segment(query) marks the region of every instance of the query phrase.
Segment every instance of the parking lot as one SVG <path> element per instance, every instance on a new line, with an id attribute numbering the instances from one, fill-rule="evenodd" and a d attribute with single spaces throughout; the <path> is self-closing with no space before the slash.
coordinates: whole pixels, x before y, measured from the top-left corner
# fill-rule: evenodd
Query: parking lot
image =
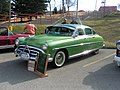
<path id="1" fill-rule="evenodd" d="M 50 64 L 49 63 L 47 72 L 48 76 L 49 77 L 41 78 L 36 74 L 27 70 L 27 62 L 21 60 L 17 57 L 15 57 L 14 52 L 8 51 L 0 52 L 0 90 L 119 90 L 120 86 L 119 84 L 120 82 L 120 68 L 117 67 L 113 62 L 113 57 L 115 54 L 115 49 L 101 49 L 98 55 L 87 55 L 72 59 L 67 62 L 63 67 L 59 68 L 52 68 Z"/>

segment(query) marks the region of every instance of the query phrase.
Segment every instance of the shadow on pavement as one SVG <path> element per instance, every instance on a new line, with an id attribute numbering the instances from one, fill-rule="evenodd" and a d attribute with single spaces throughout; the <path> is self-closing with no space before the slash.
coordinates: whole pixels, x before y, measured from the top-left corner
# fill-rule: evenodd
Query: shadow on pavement
<path id="1" fill-rule="evenodd" d="M 27 62 L 20 60 L 13 60 L 11 61 L 0 63 L 0 83 L 9 82 L 7 83 L 14 84 L 21 83 L 27 81 L 37 78 L 39 78 L 39 76 L 35 74 L 34 73 L 27 70 Z"/>
<path id="2" fill-rule="evenodd" d="M 119 90 L 120 88 L 120 68 L 117 67 L 117 65 L 116 67 L 114 63 L 110 63 L 112 64 L 109 64 L 103 67 L 99 70 L 94 72 L 89 72 L 89 75 L 88 76 L 84 78 L 83 83 L 85 85 L 91 86 L 92 89 L 97 90 Z"/>
<path id="3" fill-rule="evenodd" d="M 14 52 L 14 49 L 12 48 L 8 48 L 10 49 L 2 49 L 0 50 L 0 54 L 5 53 Z"/>
<path id="4" fill-rule="evenodd" d="M 68 66 L 77 62 L 81 61 L 87 58 L 94 56 L 94 55 L 91 54 L 83 55 L 82 56 L 75 57 L 76 58 L 68 59 L 62 67 Z M 48 70 L 59 69 L 59 68 L 56 68 L 52 66 L 52 63 L 49 62 L 48 64 Z M 61 68 L 61 67 L 60 68 Z"/>

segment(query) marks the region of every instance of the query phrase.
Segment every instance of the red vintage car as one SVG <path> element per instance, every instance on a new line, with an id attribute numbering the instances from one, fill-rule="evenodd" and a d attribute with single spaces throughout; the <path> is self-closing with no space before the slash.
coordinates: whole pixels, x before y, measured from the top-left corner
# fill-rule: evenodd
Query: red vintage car
<path id="1" fill-rule="evenodd" d="M 1 26 L 0 29 L 0 49 L 14 48 L 15 40 L 19 37 L 27 37 L 31 34 L 22 34 L 24 33 L 19 34 L 15 34 L 8 29 L 7 27 Z"/>

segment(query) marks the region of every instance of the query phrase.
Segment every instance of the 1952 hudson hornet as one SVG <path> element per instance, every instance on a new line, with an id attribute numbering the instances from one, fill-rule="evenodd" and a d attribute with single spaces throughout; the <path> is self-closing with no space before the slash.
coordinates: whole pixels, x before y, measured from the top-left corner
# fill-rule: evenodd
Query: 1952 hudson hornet
<path id="1" fill-rule="evenodd" d="M 52 62 L 53 66 L 58 67 L 62 67 L 67 59 L 75 57 L 81 55 L 87 54 L 91 52 L 91 53 L 95 54 L 99 52 L 99 49 L 103 47 L 104 46 L 104 42 L 103 38 L 94 31 L 91 27 L 83 25 L 75 24 L 58 24 L 53 26 L 48 26 L 46 29 L 46 33 L 42 35 L 38 35 L 31 37 L 24 38 L 20 38 L 16 40 L 16 47 L 15 52 L 16 56 L 20 56 L 22 60 L 30 60 L 28 59 L 36 60 L 38 56 L 38 54 L 42 53 L 45 54 L 49 55 L 48 62 Z"/>

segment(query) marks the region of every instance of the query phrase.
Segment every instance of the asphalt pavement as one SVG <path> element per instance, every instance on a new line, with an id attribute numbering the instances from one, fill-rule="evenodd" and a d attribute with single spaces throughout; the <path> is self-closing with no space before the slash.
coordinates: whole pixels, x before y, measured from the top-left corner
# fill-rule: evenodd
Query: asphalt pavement
<path id="1" fill-rule="evenodd" d="M 13 51 L 10 51 L 0 52 L 0 90 L 120 90 L 120 84 L 119 86 L 120 80 L 120 68 L 117 67 L 113 62 L 113 57 L 115 54 L 115 49 L 101 49 L 98 55 L 86 55 L 78 57 L 79 58 L 70 59 L 63 67 L 59 68 L 52 68 L 50 63 L 48 66 L 47 72 L 48 76 L 49 77 L 41 78 L 36 74 L 27 70 L 27 62 L 25 61 L 20 60 L 17 56 L 16 58 Z"/>

